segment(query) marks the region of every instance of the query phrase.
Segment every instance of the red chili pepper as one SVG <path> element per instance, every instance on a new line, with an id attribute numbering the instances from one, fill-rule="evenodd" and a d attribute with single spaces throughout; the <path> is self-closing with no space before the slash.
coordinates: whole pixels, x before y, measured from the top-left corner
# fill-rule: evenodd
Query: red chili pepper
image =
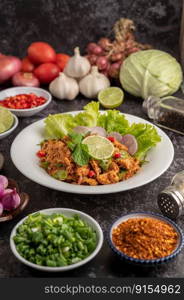
<path id="1" fill-rule="evenodd" d="M 27 109 L 39 106 L 45 103 L 46 101 L 47 100 L 43 97 L 39 97 L 35 94 L 33 93 L 29 93 L 31 94 L 21 94 L 14 96 L 8 97 L 1 101 L 0 104 L 1 105 L 7 108 L 18 109 Z"/>
<path id="2" fill-rule="evenodd" d="M 40 158 L 47 156 L 46 155 L 46 153 L 44 151 L 40 150 L 37 152 L 37 156 Z"/>
<path id="3" fill-rule="evenodd" d="M 120 158 L 121 157 L 121 153 L 115 153 L 114 156 L 114 158 Z"/>
<path id="4" fill-rule="evenodd" d="M 95 176 L 95 172 L 92 170 L 90 170 L 88 174 L 88 175 L 90 178 Z"/>
<path id="5" fill-rule="evenodd" d="M 114 142 L 115 142 L 115 138 L 112 136 L 108 136 L 110 137 L 107 137 L 109 141 Z"/>

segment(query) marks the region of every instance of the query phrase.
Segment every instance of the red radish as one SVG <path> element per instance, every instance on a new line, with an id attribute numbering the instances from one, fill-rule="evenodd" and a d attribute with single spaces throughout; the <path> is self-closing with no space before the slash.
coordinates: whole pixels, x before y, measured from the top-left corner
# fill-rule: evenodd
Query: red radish
<path id="1" fill-rule="evenodd" d="M 14 86 L 21 86 L 34 87 L 38 87 L 40 85 L 39 81 L 33 73 L 29 72 L 30 73 L 26 72 L 19 72 L 15 74 L 12 78 L 12 82 Z"/>
<path id="2" fill-rule="evenodd" d="M 1 55 L 0 60 L 0 83 L 2 83 L 9 79 L 16 73 L 20 71 L 21 67 L 22 64 L 20 59 L 14 56 L 5 56 Z"/>
<path id="3" fill-rule="evenodd" d="M 33 71 L 35 67 L 33 63 L 32 63 L 28 57 L 26 57 L 22 59 L 22 66 L 21 71 L 26 72 L 32 72 Z"/>

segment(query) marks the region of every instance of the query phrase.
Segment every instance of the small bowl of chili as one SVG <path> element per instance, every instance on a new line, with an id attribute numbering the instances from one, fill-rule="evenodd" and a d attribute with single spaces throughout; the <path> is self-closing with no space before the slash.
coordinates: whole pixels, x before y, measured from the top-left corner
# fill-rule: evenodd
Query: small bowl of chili
<path id="1" fill-rule="evenodd" d="M 35 87 L 12 87 L 14 88 L 9 88 L 4 90 L 0 92 L 0 105 L 7 108 L 17 116 L 20 117 L 29 117 L 34 115 L 38 113 L 44 109 L 48 106 L 52 99 L 52 97 L 50 93 L 43 89 Z"/>
<path id="2" fill-rule="evenodd" d="M 182 231 L 178 225 L 169 219 L 161 215 L 152 213 L 138 212 L 134 212 L 129 214 L 124 215 L 119 218 L 111 225 L 108 238 L 109 246 L 118 257 L 123 260 L 126 260 L 127 262 L 144 265 L 153 265 L 158 264 L 169 261 L 178 255 L 182 248 L 184 244 L 184 239 Z"/>

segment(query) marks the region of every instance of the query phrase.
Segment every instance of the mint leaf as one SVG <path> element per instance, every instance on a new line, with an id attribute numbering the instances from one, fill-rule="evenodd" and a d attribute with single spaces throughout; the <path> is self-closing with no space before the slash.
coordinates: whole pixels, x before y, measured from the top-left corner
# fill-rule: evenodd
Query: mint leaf
<path id="1" fill-rule="evenodd" d="M 72 155 L 73 159 L 77 165 L 78 164 L 80 166 L 87 165 L 89 161 L 89 155 L 87 151 L 88 150 L 87 145 L 85 145 L 80 143 L 78 144 L 77 144 L 74 151 Z"/>
<path id="2" fill-rule="evenodd" d="M 72 142 L 72 143 L 77 144 L 81 143 L 82 139 L 83 139 L 83 135 L 75 132 L 74 131 L 68 134 L 68 135 L 70 138 Z"/>

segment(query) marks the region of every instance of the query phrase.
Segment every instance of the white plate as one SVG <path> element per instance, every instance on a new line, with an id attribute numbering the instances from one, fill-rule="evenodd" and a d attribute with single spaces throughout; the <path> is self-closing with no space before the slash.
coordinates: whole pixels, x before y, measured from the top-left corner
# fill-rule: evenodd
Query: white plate
<path id="1" fill-rule="evenodd" d="M 150 150 L 146 158 L 150 162 L 143 165 L 143 166 L 137 174 L 127 180 L 115 184 L 94 186 L 77 185 L 59 181 L 48 175 L 46 171 L 39 166 L 39 160 L 36 155 L 36 153 L 40 148 L 38 144 L 43 140 L 44 126 L 44 120 L 40 120 L 30 125 L 20 132 L 12 144 L 11 149 L 11 157 L 14 164 L 20 172 L 30 179 L 44 186 L 57 190 L 71 193 L 86 194 L 106 194 L 129 190 L 146 184 L 154 180 L 167 170 L 172 162 L 174 155 L 174 149 L 172 143 L 167 135 L 162 130 L 155 126 L 161 138 L 161 142 L 155 147 Z M 131 123 L 147 123 L 153 125 L 153 124 L 141 118 L 128 114 L 124 114 Z M 79 112 L 72 112 L 72 114 L 80 113 Z"/>
<path id="2" fill-rule="evenodd" d="M 87 257 L 81 261 L 77 263 L 70 265 L 62 267 L 53 267 L 41 266 L 33 263 L 27 260 L 20 255 L 17 250 L 15 244 L 13 240 L 13 238 L 16 234 L 17 228 L 26 220 L 28 216 L 24 218 L 20 221 L 18 223 L 13 229 L 10 236 L 10 247 L 13 253 L 16 257 L 19 260 L 23 263 L 35 269 L 48 272 L 62 272 L 71 270 L 79 267 L 87 263 L 93 259 L 99 252 L 103 244 L 103 232 L 100 226 L 96 220 L 87 214 L 81 211 L 76 210 L 67 208 L 49 208 L 51 209 L 46 209 L 38 211 L 39 212 L 48 215 L 50 215 L 54 213 L 59 213 L 63 214 L 68 217 L 72 217 L 74 214 L 78 214 L 82 220 L 84 220 L 89 226 L 95 230 L 97 237 L 97 244 L 95 250 Z"/>

